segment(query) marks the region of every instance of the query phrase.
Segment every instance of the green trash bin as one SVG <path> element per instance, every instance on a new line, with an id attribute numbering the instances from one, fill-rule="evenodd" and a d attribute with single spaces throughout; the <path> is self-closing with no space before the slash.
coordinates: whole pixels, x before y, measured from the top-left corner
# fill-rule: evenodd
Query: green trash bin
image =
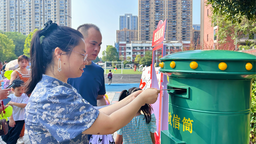
<path id="1" fill-rule="evenodd" d="M 160 71 L 168 75 L 169 77 L 169 82 L 167 86 L 169 95 L 169 99 L 168 130 L 162 131 L 161 134 L 161 143 L 164 144 L 249 144 L 249 138 L 250 110 L 251 97 L 250 99 L 252 78 L 256 76 L 256 56 L 240 52 L 217 50 L 210 50 L 206 51 L 197 50 L 175 53 L 161 58 Z"/>

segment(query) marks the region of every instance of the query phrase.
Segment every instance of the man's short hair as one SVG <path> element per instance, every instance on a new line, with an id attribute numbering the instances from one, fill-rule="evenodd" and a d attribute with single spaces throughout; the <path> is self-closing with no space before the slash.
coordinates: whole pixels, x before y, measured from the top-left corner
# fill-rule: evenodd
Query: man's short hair
<path id="1" fill-rule="evenodd" d="M 88 31 L 90 28 L 94 28 L 96 30 L 100 32 L 100 30 L 96 25 L 92 24 L 85 24 L 81 25 L 76 29 L 81 32 L 84 38 L 86 38 L 88 35 Z"/>

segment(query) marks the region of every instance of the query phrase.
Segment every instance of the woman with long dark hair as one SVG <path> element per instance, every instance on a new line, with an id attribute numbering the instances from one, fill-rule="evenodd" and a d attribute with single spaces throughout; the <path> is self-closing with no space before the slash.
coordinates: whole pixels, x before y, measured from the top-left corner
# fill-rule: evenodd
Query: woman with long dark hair
<path id="1" fill-rule="evenodd" d="M 151 115 L 151 112 L 152 108 L 149 104 L 145 104 L 139 109 L 137 113 L 131 121 L 125 126 L 119 130 L 117 131 L 116 144 L 138 144 L 136 143 L 145 144 L 154 144 L 155 142 L 154 133 L 156 130 L 156 119 L 154 115 L 155 114 Z M 142 89 L 134 87 L 127 90 L 123 90 L 120 95 L 119 97 L 119 101 L 123 100 L 125 98 L 131 94 Z"/>
<path id="2" fill-rule="evenodd" d="M 26 107 L 25 122 L 31 143 L 35 144 L 40 143 L 44 144 L 49 143 L 88 143 L 88 139 L 87 134 L 110 134 L 124 126 L 132 119 L 142 105 L 146 103 L 152 103 L 156 102 L 158 90 L 154 89 L 148 89 L 144 91 L 139 91 L 132 94 L 123 100 L 113 105 L 97 110 L 80 96 L 77 92 L 71 85 L 67 84 L 67 79 L 70 78 L 80 77 L 86 64 L 86 58 L 85 45 L 82 34 L 76 30 L 68 27 L 58 25 L 49 21 L 45 26 L 45 28 L 36 32 L 33 37 L 31 44 L 30 54 L 31 56 L 31 76 L 26 93 L 31 94 L 29 101 Z"/>

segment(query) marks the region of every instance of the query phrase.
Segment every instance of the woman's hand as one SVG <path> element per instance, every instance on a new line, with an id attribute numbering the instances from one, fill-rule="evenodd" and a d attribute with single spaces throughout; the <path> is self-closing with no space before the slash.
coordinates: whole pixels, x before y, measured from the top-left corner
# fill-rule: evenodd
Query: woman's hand
<path id="1" fill-rule="evenodd" d="M 10 89 L 0 89 L 0 100 L 5 99 L 6 99 L 9 94 Z"/>
<path id="2" fill-rule="evenodd" d="M 139 94 L 138 98 L 141 98 L 142 101 L 147 104 L 151 104 L 155 103 L 158 97 L 158 95 L 160 91 L 154 88 L 149 88 L 147 89 L 143 91 L 141 91 L 143 92 Z"/>

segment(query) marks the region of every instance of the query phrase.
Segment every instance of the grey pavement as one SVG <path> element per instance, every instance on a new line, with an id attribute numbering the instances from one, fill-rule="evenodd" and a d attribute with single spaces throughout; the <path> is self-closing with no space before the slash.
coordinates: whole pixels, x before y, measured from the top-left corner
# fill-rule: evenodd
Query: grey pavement
<path id="1" fill-rule="evenodd" d="M 141 78 L 141 74 L 113 74 L 112 83 L 139 83 Z M 104 75 L 105 79 L 105 83 L 109 82 L 108 81 L 107 74 Z"/>

